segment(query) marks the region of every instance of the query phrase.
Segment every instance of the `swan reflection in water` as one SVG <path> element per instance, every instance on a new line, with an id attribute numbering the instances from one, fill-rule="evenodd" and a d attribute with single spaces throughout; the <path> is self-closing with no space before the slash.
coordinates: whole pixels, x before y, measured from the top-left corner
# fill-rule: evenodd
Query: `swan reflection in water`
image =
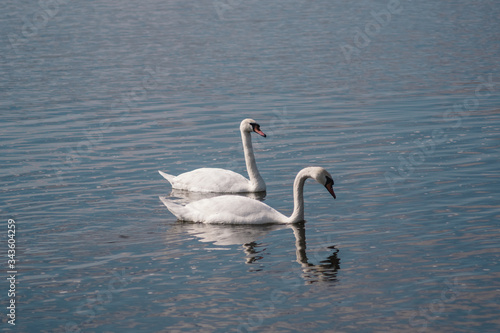
<path id="1" fill-rule="evenodd" d="M 169 199 L 175 198 L 174 202 L 184 205 L 193 202 L 207 198 L 210 198 L 224 195 L 227 193 L 210 192 L 206 193 L 200 192 L 193 192 L 185 190 L 176 189 L 172 189 L 170 194 Z M 255 200 L 264 201 L 266 194 L 265 190 L 260 192 L 237 193 L 233 193 L 232 195 L 245 196 Z"/>
<path id="2" fill-rule="evenodd" d="M 302 271 L 302 277 L 307 285 L 319 281 L 337 281 L 337 272 L 340 268 L 340 260 L 338 257 L 339 250 L 332 246 L 327 246 L 330 255 L 316 264 L 311 262 L 306 253 L 306 248 L 305 227 L 303 223 L 284 225 L 268 224 L 270 225 L 224 225 L 197 223 L 178 222 L 174 228 L 180 228 L 185 232 L 198 238 L 198 241 L 205 243 L 211 243 L 216 246 L 242 245 L 245 256 L 246 264 L 252 264 L 264 258 L 264 252 L 267 249 L 259 250 L 259 246 L 258 239 L 265 237 L 268 233 L 272 231 L 291 228 L 295 237 L 296 257 L 296 261 L 301 265 Z M 318 252 L 315 252 L 315 260 L 318 256 Z"/>
<path id="3" fill-rule="evenodd" d="M 296 253 L 297 261 L 302 267 L 303 274 L 302 275 L 303 279 L 308 283 L 313 283 L 319 281 L 337 281 L 337 272 L 340 267 L 340 259 L 337 255 L 339 251 L 334 245 L 326 247 L 330 250 L 333 250 L 332 254 L 318 264 L 310 263 L 306 253 L 306 247 L 305 228 L 304 223 L 295 225 L 291 225 L 295 236 Z"/>

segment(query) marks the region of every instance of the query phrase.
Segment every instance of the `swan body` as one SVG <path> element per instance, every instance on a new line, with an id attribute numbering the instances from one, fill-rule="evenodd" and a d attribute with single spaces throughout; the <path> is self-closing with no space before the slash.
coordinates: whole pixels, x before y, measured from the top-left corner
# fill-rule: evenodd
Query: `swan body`
<path id="1" fill-rule="evenodd" d="M 188 172 L 184 173 L 178 176 L 173 176 L 160 171 L 158 172 L 172 184 L 173 189 L 183 190 L 197 192 L 211 192 L 232 193 L 265 191 L 265 187 L 253 189 L 250 181 L 241 175 L 233 171 L 219 168 L 201 168 Z"/>
<path id="2" fill-rule="evenodd" d="M 204 199 L 190 203 L 184 206 L 177 204 L 162 197 L 159 198 L 164 204 L 179 220 L 205 223 L 250 224 L 285 223 L 296 223 L 304 220 L 304 212 L 303 189 L 306 178 L 312 178 L 324 185 L 333 197 L 336 198 L 335 194 L 332 187 L 333 180 L 330 174 L 324 169 L 320 167 L 308 167 L 301 170 L 297 175 L 294 182 L 293 192 L 294 196 L 294 210 L 291 216 L 288 217 L 262 202 L 246 197 L 230 195 L 226 195 Z"/>
<path id="3" fill-rule="evenodd" d="M 240 125 L 240 129 L 244 151 L 246 165 L 249 179 L 247 179 L 241 175 L 233 171 L 219 168 L 201 168 L 175 176 L 159 171 L 164 178 L 171 183 L 173 189 L 201 192 L 235 193 L 250 192 L 261 192 L 266 190 L 266 185 L 257 168 L 251 140 L 251 131 L 265 137 L 267 136 L 260 129 L 260 125 L 256 123 L 254 119 L 244 119 Z"/>

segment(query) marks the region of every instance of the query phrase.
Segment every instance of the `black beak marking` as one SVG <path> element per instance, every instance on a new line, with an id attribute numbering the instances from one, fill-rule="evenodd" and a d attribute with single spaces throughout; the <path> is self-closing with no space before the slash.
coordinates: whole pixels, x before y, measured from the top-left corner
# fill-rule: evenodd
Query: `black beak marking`
<path id="1" fill-rule="evenodd" d="M 334 180 L 327 176 L 326 179 L 325 187 L 334 198 L 335 200 L 336 198 L 336 196 L 332 186 L 334 185 Z"/>
<path id="2" fill-rule="evenodd" d="M 266 137 L 266 134 L 260 130 L 260 125 L 256 123 L 250 123 L 250 124 L 252 127 L 253 131 L 260 135 L 264 137 Z"/>

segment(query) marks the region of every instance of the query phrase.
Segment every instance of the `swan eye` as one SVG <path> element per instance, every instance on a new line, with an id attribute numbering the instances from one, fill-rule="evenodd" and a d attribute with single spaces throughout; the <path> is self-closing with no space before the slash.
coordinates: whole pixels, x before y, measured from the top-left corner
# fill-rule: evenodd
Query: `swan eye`
<path id="1" fill-rule="evenodd" d="M 260 126 L 259 124 L 255 123 L 250 123 L 250 124 L 252 127 L 253 132 L 255 132 L 264 137 L 266 137 L 266 134 L 265 133 L 261 131 Z"/>
<path id="2" fill-rule="evenodd" d="M 332 185 L 334 185 L 334 183 L 333 179 L 327 176 L 326 177 L 326 181 L 325 186 Z"/>

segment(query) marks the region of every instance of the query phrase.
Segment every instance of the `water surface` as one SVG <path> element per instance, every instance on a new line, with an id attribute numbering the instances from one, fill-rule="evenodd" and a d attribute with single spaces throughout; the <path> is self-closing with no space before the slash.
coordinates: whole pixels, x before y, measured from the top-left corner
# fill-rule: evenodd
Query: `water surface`
<path id="1" fill-rule="evenodd" d="M 457 332 L 499 331 L 499 240 L 498 168 L 500 119 L 498 18 L 500 7 L 496 1 L 400 1 L 400 7 L 388 7 L 389 1 L 231 1 L 142 1 L 98 1 L 86 2 L 60 1 L 45 8 L 40 1 L 5 2 L 1 16 L 0 94 L 2 187 L 0 193 L 5 236 L 9 217 L 16 220 L 17 293 L 16 328 L 9 325 L 4 314 L 0 330 L 26 332 L 370 332 L 374 331 Z M 177 174 L 203 166 L 227 168 L 246 175 L 238 127 L 242 118 L 253 117 L 269 137 L 252 136 L 257 162 L 268 189 L 264 202 L 289 215 L 292 211 L 292 182 L 299 169 L 313 164 L 325 167 L 334 176 L 337 201 L 320 185 L 308 180 L 305 190 L 306 223 L 295 226 L 228 227 L 178 223 L 157 198 L 172 191 L 156 170 Z M 0 301 L 6 314 L 8 283 L 3 281 Z"/>

